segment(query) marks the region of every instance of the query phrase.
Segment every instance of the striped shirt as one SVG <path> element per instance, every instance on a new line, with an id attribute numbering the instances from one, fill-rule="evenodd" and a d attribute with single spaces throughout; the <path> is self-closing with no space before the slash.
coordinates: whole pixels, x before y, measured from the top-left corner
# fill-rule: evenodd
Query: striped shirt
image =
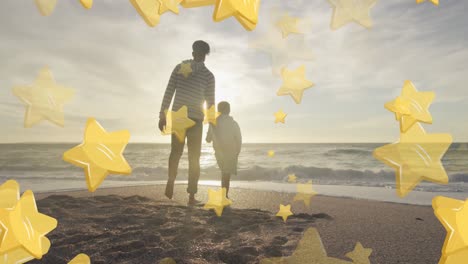
<path id="1" fill-rule="evenodd" d="M 193 60 L 187 60 L 182 63 L 191 63 L 192 72 L 187 78 L 181 73 L 178 72 L 182 64 L 178 64 L 174 69 L 172 73 L 166 89 L 160 111 L 160 115 L 164 115 L 164 111 L 168 109 L 174 96 L 174 101 L 172 107 L 172 111 L 176 111 L 185 105 L 188 109 L 188 118 L 199 121 L 203 120 L 204 116 L 203 111 L 203 103 L 206 101 L 208 108 L 215 104 L 215 80 L 214 76 L 209 69 L 208 70 L 203 62 L 197 62 Z"/>

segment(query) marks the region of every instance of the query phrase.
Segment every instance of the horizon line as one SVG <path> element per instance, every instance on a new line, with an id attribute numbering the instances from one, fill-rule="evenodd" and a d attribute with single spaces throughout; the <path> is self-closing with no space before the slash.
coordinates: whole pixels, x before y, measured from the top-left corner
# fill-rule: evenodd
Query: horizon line
<path id="1" fill-rule="evenodd" d="M 370 141 L 356 141 L 354 142 L 244 142 L 241 144 L 383 144 L 394 143 L 392 142 Z M 83 142 L 71 141 L 58 142 L 52 141 L 29 141 L 31 142 L 26 141 L 22 142 L 21 140 L 17 142 L 0 142 L 0 145 L 13 144 L 80 144 Z M 168 142 L 159 142 L 141 141 L 136 142 L 130 142 L 127 144 L 155 144 L 168 145 L 172 143 Z M 467 141 L 462 141 L 458 142 L 452 142 L 452 144 L 459 144 L 468 143 Z M 207 143 L 210 144 L 212 143 Z"/>

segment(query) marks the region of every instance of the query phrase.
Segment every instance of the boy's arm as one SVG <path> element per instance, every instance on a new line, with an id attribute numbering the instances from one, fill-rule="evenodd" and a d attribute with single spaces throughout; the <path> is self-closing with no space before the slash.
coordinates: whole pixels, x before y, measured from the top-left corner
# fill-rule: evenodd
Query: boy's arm
<path id="1" fill-rule="evenodd" d="M 212 126 L 210 123 L 206 138 L 206 142 L 209 143 L 213 142 L 212 141 Z"/>
<path id="2" fill-rule="evenodd" d="M 239 154 L 241 150 L 242 146 L 242 136 L 240 128 L 237 122 L 235 122 L 235 137 L 237 149 L 237 153 Z"/>

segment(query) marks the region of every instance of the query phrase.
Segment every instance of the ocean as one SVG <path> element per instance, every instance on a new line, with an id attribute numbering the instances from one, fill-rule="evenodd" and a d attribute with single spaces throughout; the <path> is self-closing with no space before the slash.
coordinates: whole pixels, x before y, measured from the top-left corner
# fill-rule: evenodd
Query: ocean
<path id="1" fill-rule="evenodd" d="M 376 187 L 391 189 L 395 188 L 395 171 L 375 159 L 372 155 L 374 149 L 386 143 L 364 144 L 360 143 L 326 144 L 244 144 L 239 160 L 239 173 L 231 179 L 240 186 L 255 188 L 264 183 L 273 183 L 268 186 L 279 186 L 278 184 L 287 184 L 288 174 L 293 173 L 298 177 L 298 182 L 312 180 L 314 185 L 333 186 L 353 186 Z M 62 160 L 63 152 L 79 144 L 0 144 L 0 183 L 10 179 L 15 179 L 21 184 L 22 190 L 31 189 L 36 192 L 82 189 L 86 189 L 85 177 L 83 169 L 72 165 Z M 132 175 L 109 175 L 101 187 L 125 186 L 160 183 L 164 183 L 167 177 L 167 164 L 170 148 L 169 144 L 150 144 L 137 143 L 127 145 L 124 155 L 133 170 Z M 449 177 L 449 185 L 444 185 L 422 182 L 414 191 L 435 192 L 468 193 L 468 143 L 453 143 L 442 160 Z M 203 143 L 201 159 L 201 184 L 216 184 L 220 177 L 211 145 Z M 187 155 L 186 150 L 180 162 L 178 180 L 187 180 Z M 275 156 L 270 158 L 267 154 L 269 150 L 275 151 Z"/>

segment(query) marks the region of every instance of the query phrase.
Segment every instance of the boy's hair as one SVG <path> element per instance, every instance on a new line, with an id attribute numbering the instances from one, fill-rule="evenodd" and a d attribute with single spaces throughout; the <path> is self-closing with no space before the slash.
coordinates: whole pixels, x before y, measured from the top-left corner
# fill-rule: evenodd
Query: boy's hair
<path id="1" fill-rule="evenodd" d="M 223 101 L 218 104 L 218 111 L 222 114 L 229 115 L 230 113 L 230 104 L 228 102 L 224 101 Z"/>
<path id="2" fill-rule="evenodd" d="M 205 56 L 209 54 L 210 52 L 210 48 L 209 44 L 202 40 L 198 40 L 193 43 L 192 48 L 193 52 L 197 53 L 203 56 Z"/>

